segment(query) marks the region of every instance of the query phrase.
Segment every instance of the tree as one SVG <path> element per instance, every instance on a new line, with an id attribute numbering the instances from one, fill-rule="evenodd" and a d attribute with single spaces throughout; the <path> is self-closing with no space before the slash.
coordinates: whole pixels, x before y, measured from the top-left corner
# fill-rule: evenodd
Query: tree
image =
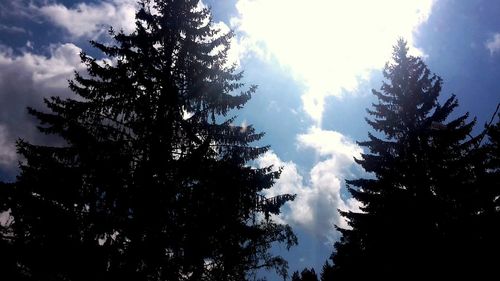
<path id="1" fill-rule="evenodd" d="M 30 113 L 40 120 L 42 132 L 62 137 L 66 146 L 39 146 L 22 140 L 18 141 L 18 151 L 24 158 L 10 207 L 13 219 L 15 280 L 246 280 L 258 269 L 274 269 L 286 277 L 287 262 L 282 258 L 268 253 L 272 243 L 285 243 L 288 248 L 298 242 L 289 226 L 275 223 L 268 215 L 279 214 L 281 205 L 295 197 L 289 194 L 267 199 L 261 195 L 262 190 L 269 188 L 280 175 L 269 167 L 257 169 L 248 164 L 266 151 L 269 147 L 254 147 L 249 144 L 262 138 L 263 133 L 256 133 L 254 127 L 233 125 L 235 119 L 227 114 L 243 107 L 255 90 L 254 85 L 246 90 L 241 82 L 242 74 L 235 71 L 235 66 L 226 66 L 231 33 L 223 34 L 213 25 L 208 8 L 198 7 L 198 0 L 169 1 L 165 0 L 151 1 L 143 0 L 136 15 L 136 30 L 131 34 L 109 30 L 115 44 L 90 43 L 107 56 L 109 60 L 98 60 L 84 53 L 80 56 L 87 69 L 87 74 L 76 73 L 69 86 L 78 97 L 64 100 L 56 96 L 45 101 L 50 113 L 29 109 Z"/>
<path id="2" fill-rule="evenodd" d="M 475 213 L 474 220 L 471 224 L 471 228 L 475 230 L 475 241 L 473 254 L 475 257 L 473 264 L 483 274 L 480 276 L 495 276 L 497 273 L 498 258 L 495 258 L 500 249 L 500 165 L 500 119 L 500 115 L 496 116 L 500 107 L 500 102 L 490 122 L 486 125 L 482 137 L 487 136 L 487 142 L 476 150 L 474 159 L 476 163 L 476 180 L 477 196 L 474 197 L 474 202 L 477 207 Z M 493 122 L 497 116 L 497 123 Z"/>
<path id="3" fill-rule="evenodd" d="M 476 120 L 468 122 L 468 113 L 447 122 L 449 116 L 459 104 L 453 95 L 441 104 L 437 101 L 441 91 L 442 79 L 432 74 L 420 58 L 409 55 L 406 43 L 400 39 L 394 48 L 392 64 L 387 64 L 383 73 L 387 81 L 382 84 L 381 91 L 372 90 L 378 101 L 368 112 L 374 119 L 365 119 L 378 133 L 368 133 L 369 140 L 358 144 L 369 149 L 370 153 L 363 154 L 361 159 L 356 160 L 366 171 L 372 173 L 373 177 L 347 181 L 349 190 L 353 197 L 363 204 L 360 212 L 341 212 L 348 221 L 350 229 L 337 228 L 343 235 L 340 241 L 335 244 L 333 274 L 338 279 L 361 277 L 380 278 L 394 278 L 402 276 L 425 276 L 448 275 L 468 270 L 471 257 L 464 254 L 472 247 L 471 231 L 467 228 L 475 209 L 469 198 L 475 195 L 473 165 L 470 158 L 478 139 L 469 137 Z"/>
<path id="4" fill-rule="evenodd" d="M 320 281 L 324 281 L 333 280 L 334 274 L 333 269 L 333 265 L 327 260 L 323 266 L 322 269 L 320 277 Z"/>
<path id="5" fill-rule="evenodd" d="M 291 281 L 318 281 L 317 275 L 314 268 L 307 269 L 309 268 L 304 268 L 300 274 L 298 273 L 300 272 L 296 271 L 293 273 Z"/>
<path id="6" fill-rule="evenodd" d="M 0 262 L 3 276 L 15 276 L 15 265 L 14 261 L 11 257 L 15 255 L 12 238 L 12 216 L 11 218 L 9 207 L 11 204 L 13 188 L 12 184 L 6 183 L 0 181 L 0 252 L 2 253 L 0 256 Z"/>
<path id="7" fill-rule="evenodd" d="M 500 193 L 500 112 L 497 118 L 497 122 L 491 128 L 487 128 L 489 142 L 486 146 L 487 157 L 486 166 L 486 185 L 488 189 L 488 208 L 484 215 L 488 216 L 486 228 L 487 227 L 486 233 L 489 237 L 485 240 L 489 242 L 484 246 L 493 250 L 492 253 L 496 253 L 500 252 Z M 497 107 L 497 112 L 500 106 L 500 102 Z M 496 268 L 492 263 L 492 269 Z"/>

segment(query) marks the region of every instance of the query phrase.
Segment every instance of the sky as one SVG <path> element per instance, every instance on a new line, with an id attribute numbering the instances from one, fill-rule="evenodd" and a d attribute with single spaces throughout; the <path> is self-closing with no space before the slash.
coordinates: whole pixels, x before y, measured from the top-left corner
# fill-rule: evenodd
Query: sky
<path id="1" fill-rule="evenodd" d="M 500 100 L 500 1 L 408 0 L 367 1 L 355 0 L 203 0 L 212 10 L 215 24 L 223 30 L 231 29 L 235 32 L 229 57 L 245 74 L 245 83 L 258 85 L 258 90 L 243 110 L 237 111 L 237 122 L 251 124 L 267 134 L 259 144 L 270 144 L 272 149 L 256 161 L 254 165 L 283 167 L 282 175 L 273 188 L 265 192 L 269 196 L 284 193 L 298 194 L 296 200 L 286 205 L 277 219 L 291 225 L 299 238 L 299 245 L 288 252 L 277 246 L 272 250 L 283 254 L 289 260 L 291 271 L 313 266 L 317 272 L 333 250 L 333 244 L 339 237 L 333 225 L 346 226 L 337 210 L 355 210 L 360 207 L 346 192 L 345 180 L 367 175 L 354 161 L 364 150 L 355 143 L 366 139 L 370 127 L 365 123 L 366 109 L 375 101 L 370 89 L 379 89 L 382 81 L 381 71 L 391 55 L 393 46 L 400 36 L 407 41 L 412 54 L 423 57 L 430 70 L 443 78 L 442 100 L 455 93 L 461 103 L 455 114 L 469 113 L 478 120 L 477 133 L 490 118 Z M 50 145 L 55 140 L 37 133 L 35 120 L 27 114 L 26 107 L 43 108 L 42 98 L 55 95 L 67 97 L 72 95 L 66 86 L 74 71 L 85 71 L 77 54 L 83 50 L 99 59 L 103 56 L 90 47 L 88 40 L 110 41 L 105 32 L 110 26 L 128 32 L 133 30 L 135 0 L 1 0 L 0 5 L 0 179 L 11 180 L 15 178 L 18 160 L 14 145 L 17 138 Z"/>

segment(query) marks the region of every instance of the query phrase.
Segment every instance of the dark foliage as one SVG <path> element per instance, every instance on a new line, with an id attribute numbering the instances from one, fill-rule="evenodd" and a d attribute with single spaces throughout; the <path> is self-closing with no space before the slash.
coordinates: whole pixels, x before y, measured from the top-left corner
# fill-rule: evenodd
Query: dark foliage
<path id="1" fill-rule="evenodd" d="M 304 268 L 300 274 L 298 273 L 300 272 L 296 271 L 293 273 L 291 281 L 318 281 L 318 278 L 314 268 L 308 269 L 309 268 Z"/>
<path id="2" fill-rule="evenodd" d="M 326 261 L 325 260 L 325 264 L 323 265 L 320 277 L 320 281 L 324 281 L 333 280 L 334 275 L 333 266 L 330 262 Z"/>
<path id="3" fill-rule="evenodd" d="M 477 195 L 473 198 L 476 209 L 474 219 L 471 223 L 470 227 L 474 230 L 473 234 L 475 239 L 474 250 L 471 254 L 475 257 L 470 261 L 476 269 L 485 277 L 492 276 L 497 273 L 498 265 L 500 258 L 496 255 L 500 250 L 500 119 L 498 115 L 496 124 L 492 122 L 496 119 L 494 117 L 486 127 L 484 133 L 487 138 L 484 145 L 478 148 L 474 155 L 475 157 L 477 180 L 476 186 L 477 190 Z M 500 103 L 497 108 L 498 111 Z"/>
<path id="4" fill-rule="evenodd" d="M 409 56 L 405 41 L 400 40 L 394 50 L 392 63 L 385 66 L 384 75 L 387 80 L 379 91 L 372 90 L 378 101 L 368 112 L 372 118 L 366 120 L 377 132 L 368 134 L 369 140 L 359 143 L 370 151 L 356 161 L 375 177 L 347 181 L 348 187 L 353 197 L 363 203 L 362 212 L 342 212 L 348 221 L 351 229 L 339 229 L 343 235 L 332 256 L 334 263 L 332 280 L 343 280 L 363 277 L 376 278 L 406 278 L 412 276 L 429 277 L 459 275 L 463 273 L 480 273 L 482 268 L 476 267 L 478 259 L 487 259 L 476 248 L 480 235 L 476 226 L 483 199 L 493 204 L 493 197 L 485 194 L 485 190 L 492 189 L 493 185 L 487 186 L 478 184 L 484 170 L 478 159 L 485 159 L 477 149 L 479 138 L 469 136 L 475 121 L 469 122 L 467 114 L 450 120 L 449 116 L 459 104 L 453 95 L 442 103 L 438 102 L 442 82 L 441 78 L 431 74 L 428 68 L 420 58 Z M 498 225 L 498 220 L 493 224 L 491 220 L 487 225 Z"/>
<path id="5" fill-rule="evenodd" d="M 286 276 L 287 263 L 283 258 L 268 253 L 272 243 L 284 243 L 288 248 L 297 242 L 289 226 L 275 223 L 268 217 L 270 213 L 279 214 L 279 207 L 294 196 L 285 195 L 274 198 L 262 198 L 261 191 L 271 187 L 280 174 L 269 167 L 257 169 L 246 164 L 266 151 L 268 147 L 254 147 L 249 144 L 263 137 L 252 128 L 233 125 L 234 118 L 226 117 L 231 110 L 240 109 L 250 98 L 255 87 L 245 90 L 234 67 L 226 67 L 226 54 L 232 34 L 223 34 L 212 26 L 209 9 L 197 8 L 198 0 L 168 1 L 141 1 L 136 18 L 136 29 L 131 35 L 110 31 L 116 45 L 92 42 L 93 46 L 104 53 L 111 60 L 99 61 L 83 53 L 81 58 L 89 74 L 76 73 L 69 85 L 76 98 L 63 100 L 57 96 L 45 101 L 50 113 L 29 109 L 30 113 L 40 120 L 42 132 L 59 136 L 68 144 L 62 147 L 42 146 L 19 140 L 18 151 L 24 158 L 16 184 L 0 190 L 9 192 L 8 200 L 0 202 L 2 210 L 10 210 L 14 220 L 2 234 L 1 245 L 3 274 L 10 274 L 10 280 L 246 280 L 259 268 L 272 269 Z"/>

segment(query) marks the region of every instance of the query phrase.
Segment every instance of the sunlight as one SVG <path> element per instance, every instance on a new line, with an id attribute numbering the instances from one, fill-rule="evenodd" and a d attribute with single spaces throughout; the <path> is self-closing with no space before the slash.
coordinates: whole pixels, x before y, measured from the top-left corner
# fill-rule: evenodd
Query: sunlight
<path id="1" fill-rule="evenodd" d="M 264 59 L 274 58 L 284 67 L 290 69 L 295 78 L 303 83 L 308 89 L 302 96 L 303 108 L 319 126 L 320 125 L 324 106 L 324 99 L 328 96 L 342 96 L 343 90 L 355 92 L 360 80 L 368 79 L 371 70 L 382 68 L 390 55 L 397 38 L 402 37 L 413 47 L 413 35 L 419 25 L 427 20 L 431 12 L 433 0 L 402 1 L 398 0 L 376 1 L 339 1 L 317 0 L 306 1 L 282 0 L 239 0 L 237 4 L 239 16 L 231 20 L 231 25 L 239 34 L 239 43 L 240 53 L 252 52 Z M 412 47 L 413 53 L 423 54 Z"/>

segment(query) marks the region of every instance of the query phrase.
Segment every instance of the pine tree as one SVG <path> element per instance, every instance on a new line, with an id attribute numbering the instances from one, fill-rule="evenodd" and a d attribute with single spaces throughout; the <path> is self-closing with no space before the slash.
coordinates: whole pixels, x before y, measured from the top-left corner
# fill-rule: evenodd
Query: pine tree
<path id="1" fill-rule="evenodd" d="M 468 113 L 447 122 L 449 116 L 459 104 L 453 95 L 441 104 L 437 101 L 441 91 L 442 79 L 432 74 L 420 58 L 409 55 L 406 43 L 401 39 L 394 48 L 393 63 L 387 64 L 383 73 L 387 81 L 382 84 L 381 91 L 372 90 L 378 101 L 368 112 L 374 119 L 365 119 L 378 133 L 368 133 L 369 140 L 358 144 L 369 149 L 370 153 L 363 154 L 361 159 L 356 160 L 366 171 L 372 173 L 373 177 L 347 181 L 349 190 L 353 197 L 363 204 L 360 212 L 342 212 L 350 225 L 349 229 L 338 228 L 344 236 L 335 244 L 333 277 L 339 279 L 360 277 L 383 278 L 447 275 L 465 270 L 472 257 L 465 255 L 464 249 L 469 249 L 472 240 L 467 235 L 471 232 L 467 229 L 474 207 L 468 199 L 474 192 L 472 171 L 474 167 L 469 158 L 477 139 L 469 137 L 476 120 L 468 122 Z"/>
<path id="2" fill-rule="evenodd" d="M 15 260 L 11 257 L 15 255 L 13 242 L 12 239 L 12 219 L 9 208 L 11 205 L 13 186 L 12 184 L 6 183 L 0 181 L 0 252 L 2 253 L 0 256 L 0 261 L 2 272 L 0 273 L 4 276 L 15 276 Z"/>
<path id="3" fill-rule="evenodd" d="M 324 281 L 333 280 L 334 275 L 333 269 L 333 265 L 327 260 L 323 266 L 322 269 L 320 276 L 320 281 Z"/>
<path id="4" fill-rule="evenodd" d="M 289 194 L 267 199 L 260 192 L 271 187 L 280 174 L 269 167 L 258 169 L 248 164 L 269 149 L 249 145 L 263 137 L 251 126 L 234 126 L 235 117 L 227 117 L 232 111 L 243 107 L 255 90 L 254 85 L 246 90 L 241 82 L 242 74 L 235 71 L 235 66 L 227 67 L 227 52 L 232 34 L 223 34 L 214 27 L 209 10 L 198 6 L 198 0 L 168 1 L 164 0 L 152 1 L 143 0 L 136 15 L 136 30 L 131 34 L 109 30 L 115 42 L 112 46 L 92 41 L 93 46 L 111 59 L 100 61 L 84 53 L 80 57 L 87 68 L 88 74 L 77 73 L 68 86 L 77 96 L 71 99 L 52 98 L 45 101 L 50 113 L 29 109 L 30 113 L 40 120 L 42 132 L 62 137 L 65 146 L 41 146 L 22 141 L 18 141 L 18 151 L 25 159 L 16 183 L 12 204 L 14 247 L 15 280 L 246 280 L 259 269 L 274 269 L 285 277 L 287 264 L 283 258 L 268 253 L 272 243 L 285 243 L 288 248 L 297 242 L 289 226 L 275 223 L 268 215 L 280 213 L 280 206 L 295 196 Z"/>
<path id="5" fill-rule="evenodd" d="M 291 281 L 318 281 L 317 275 L 314 268 L 307 269 L 309 268 L 304 268 L 300 274 L 298 273 L 300 272 L 296 271 L 293 273 Z"/>
<path id="6" fill-rule="evenodd" d="M 471 228 L 475 230 L 474 234 L 476 238 L 474 246 L 474 265 L 483 277 L 496 276 L 499 259 L 496 254 L 500 251 L 500 173 L 500 114 L 495 116 L 500 108 L 500 102 L 496 111 L 489 124 L 486 125 L 483 135 L 487 137 L 486 143 L 477 149 L 474 160 L 476 161 L 476 183 L 477 195 L 473 198 L 476 205 L 476 210 L 473 222 L 471 224 Z M 498 122 L 493 123 L 496 117 Z"/>

